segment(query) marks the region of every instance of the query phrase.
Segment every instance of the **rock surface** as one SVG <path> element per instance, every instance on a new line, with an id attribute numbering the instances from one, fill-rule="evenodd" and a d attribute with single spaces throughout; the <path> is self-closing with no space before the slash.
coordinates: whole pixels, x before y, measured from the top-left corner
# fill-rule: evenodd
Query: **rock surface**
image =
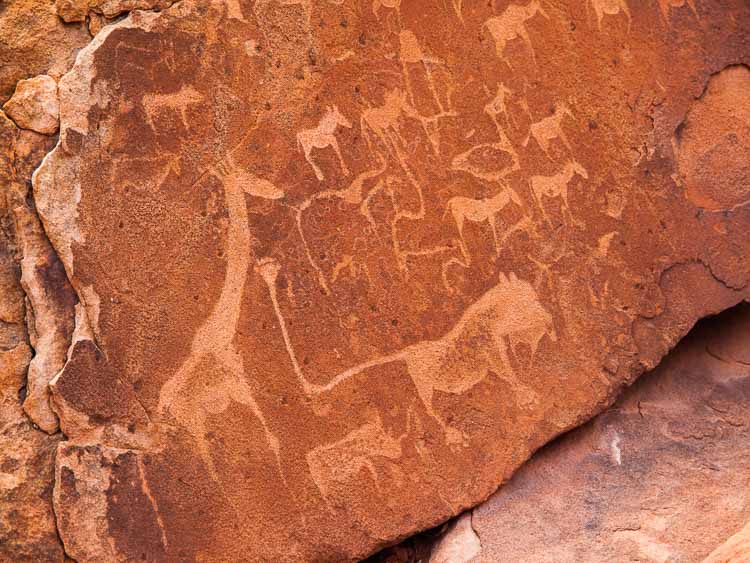
<path id="1" fill-rule="evenodd" d="M 12 119 L 17 126 L 44 134 L 51 135 L 57 131 L 59 124 L 59 102 L 57 94 L 57 85 L 54 79 L 46 75 L 42 75 L 29 79 L 20 81 L 12 97 L 3 107 L 6 115 Z"/>
<path id="2" fill-rule="evenodd" d="M 163 9 L 173 4 L 175 0 L 55 0 L 55 11 L 66 22 L 82 22 L 89 18 L 99 16 L 109 19 L 115 18 L 123 13 L 135 10 Z"/>
<path id="3" fill-rule="evenodd" d="M 43 74 L 49 75 L 56 79 L 66 72 L 72 65 L 78 50 L 88 43 L 91 38 L 84 24 L 66 24 L 56 15 L 54 4 L 49 0 L 4 0 L 0 6 L 0 103 L 4 103 L 11 96 L 20 80 Z"/>
<path id="4" fill-rule="evenodd" d="M 443 562 L 442 546 L 465 546 L 451 563 L 510 561 L 529 562 L 700 561 L 750 519 L 750 412 L 747 408 L 750 394 L 750 306 L 745 306 L 700 323 L 656 369 L 636 382 L 612 408 L 539 452 L 488 501 L 461 517 L 471 527 L 454 525 L 433 549 L 431 563 Z M 747 530 L 743 530 L 705 560 L 709 562 L 750 561 Z M 478 543 L 482 546 L 473 555 L 469 548 Z"/>
<path id="5" fill-rule="evenodd" d="M 484 498 L 540 444 L 600 410 L 625 382 L 656 362 L 700 316 L 726 308 L 748 295 L 748 186 L 739 184 L 721 207 L 701 207 L 689 188 L 695 170 L 682 167 L 679 157 L 701 133 L 710 139 L 703 151 L 725 143 L 743 144 L 746 124 L 738 120 L 715 132 L 699 109 L 747 99 L 741 66 L 728 66 L 748 56 L 746 3 L 701 14 L 675 9 L 664 22 L 652 7 L 593 14 L 576 3 L 545 10 L 536 2 L 494 11 L 488 6 L 352 6 L 309 2 L 209 3 L 184 2 L 159 14 L 136 14 L 101 31 L 61 82 L 61 142 L 35 176 L 35 197 L 46 228 L 82 303 L 68 362 L 53 384 L 54 405 L 68 440 L 58 451 L 55 499 L 61 535 L 70 555 L 78 559 L 158 557 L 238 557 L 251 548 L 258 559 L 356 558 L 413 530 L 427 527 Z M 584 51 L 603 54 L 580 65 L 561 53 Z M 701 174 L 724 173 L 708 158 Z"/>
<path id="6" fill-rule="evenodd" d="M 741 530 L 735 534 L 715 550 L 705 559 L 703 563 L 746 563 L 750 561 L 750 523 Z"/>
<path id="7" fill-rule="evenodd" d="M 410 533 L 436 524 L 484 499 L 539 446 L 597 413 L 646 368 L 653 367 L 697 319 L 748 298 L 750 199 L 745 157 L 748 151 L 747 80 L 750 57 L 750 6 L 741 0 L 649 4 L 607 0 L 506 3 L 274 0 L 211 2 L 184 0 L 159 13 L 137 13 L 101 29 L 60 83 L 60 142 L 34 176 L 34 201 L 59 260 L 37 239 L 30 274 L 52 268 L 58 289 L 36 304 L 52 337 L 35 351 L 54 359 L 28 383 L 42 390 L 25 410 L 54 429 L 57 418 L 67 438 L 57 449 L 54 499 L 58 528 L 68 555 L 78 560 L 184 559 L 331 560 L 359 558 Z M 59 11 L 106 18 L 141 3 L 58 2 Z M 74 43 L 82 27 L 57 27 L 50 38 Z M 47 390 L 64 347 L 68 361 Z"/>
<path id="8" fill-rule="evenodd" d="M 62 435 L 49 435 L 35 427 L 22 408 L 24 401 L 35 410 L 52 415 L 52 428 L 56 427 L 56 418 L 49 408 L 49 377 L 30 392 L 31 383 L 26 379 L 30 363 L 39 364 L 39 355 L 33 359 L 27 329 L 27 320 L 34 326 L 33 316 L 22 286 L 20 259 L 23 246 L 30 251 L 33 247 L 33 240 L 18 231 L 16 220 L 22 220 L 27 227 L 39 225 L 38 217 L 28 206 L 26 197 L 32 172 L 53 144 L 51 138 L 28 131 L 21 131 L 0 112 L 0 227 L 0 561 L 63 561 L 63 545 L 57 535 L 52 503 L 55 449 Z M 30 255 L 26 261 L 27 266 L 40 265 Z M 32 274 L 32 279 L 38 278 L 39 274 Z"/>

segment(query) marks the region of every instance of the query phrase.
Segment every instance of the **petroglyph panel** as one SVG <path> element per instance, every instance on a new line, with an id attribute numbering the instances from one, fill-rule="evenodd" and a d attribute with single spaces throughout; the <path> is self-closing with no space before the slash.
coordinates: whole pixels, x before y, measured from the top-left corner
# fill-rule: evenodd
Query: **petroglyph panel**
<path id="1" fill-rule="evenodd" d="M 746 169 L 745 83 L 750 53 L 750 5 L 736 0 L 713 12 L 701 5 L 649 2 L 591 0 L 494 2 L 271 0 L 261 2 L 183 0 L 157 13 L 136 12 L 103 28 L 60 82 L 60 142 L 35 175 L 34 192 L 41 219 L 80 301 L 67 364 L 51 383 L 51 400 L 67 438 L 58 451 L 56 502 L 65 508 L 60 533 L 71 558 L 139 559 L 129 526 L 137 519 L 154 554 L 167 560 L 354 560 L 414 531 L 435 525 L 486 497 L 538 447 L 604 408 L 622 387 L 662 357 L 697 319 L 747 298 L 750 275 Z M 101 516 L 94 527 L 78 516 L 89 511 Z"/>

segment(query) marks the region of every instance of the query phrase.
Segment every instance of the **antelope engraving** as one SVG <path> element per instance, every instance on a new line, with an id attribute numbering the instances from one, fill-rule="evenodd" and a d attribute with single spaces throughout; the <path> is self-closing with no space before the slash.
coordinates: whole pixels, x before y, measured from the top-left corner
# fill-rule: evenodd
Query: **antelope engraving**
<path id="1" fill-rule="evenodd" d="M 630 28 L 631 22 L 631 14 L 626 0 L 590 0 L 597 18 L 598 27 L 600 31 L 602 27 L 602 21 L 605 15 L 615 15 L 622 12 L 628 17 L 628 28 Z"/>
<path id="2" fill-rule="evenodd" d="M 144 94 L 141 102 L 144 108 L 146 116 L 146 121 L 152 130 L 156 131 L 154 119 L 163 109 L 173 110 L 179 114 L 182 123 L 185 128 L 188 128 L 187 110 L 189 106 L 202 104 L 205 97 L 192 87 L 188 86 L 175 93 L 169 94 L 158 94 L 152 93 Z"/>
<path id="3" fill-rule="evenodd" d="M 306 459 L 311 476 L 330 510 L 329 500 L 336 497 L 335 486 L 356 478 L 362 469 L 369 472 L 376 487 L 378 487 L 379 475 L 373 459 L 379 457 L 395 461 L 402 456 L 402 440 L 408 435 L 410 428 L 399 438 L 390 437 L 383 426 L 381 418 L 377 416 L 374 421 L 369 422 L 350 432 L 343 438 L 333 443 L 321 445 L 306 453 Z"/>
<path id="4" fill-rule="evenodd" d="M 466 221 L 477 223 L 488 222 L 492 230 L 496 252 L 500 250 L 501 239 L 498 232 L 496 214 L 512 202 L 523 208 L 523 203 L 515 191 L 508 187 L 503 187 L 497 194 L 489 198 L 479 199 L 474 199 L 462 196 L 456 196 L 447 201 L 446 214 L 450 212 L 455 222 L 459 235 L 463 254 L 468 260 L 469 256 L 463 234 L 463 228 Z"/>
<path id="5" fill-rule="evenodd" d="M 535 64 L 535 54 L 533 45 L 526 29 L 526 23 L 538 13 L 548 19 L 548 15 L 541 6 L 540 0 L 531 0 L 526 6 L 511 4 L 501 15 L 492 17 L 484 23 L 484 27 L 488 30 L 494 41 L 497 56 L 504 59 L 504 52 L 508 42 L 520 37 L 524 41 Z"/>
<path id="6" fill-rule="evenodd" d="M 567 193 L 568 185 L 572 179 L 576 174 L 585 179 L 589 178 L 587 172 L 582 165 L 574 161 L 566 164 L 561 172 L 552 176 L 533 176 L 530 180 L 531 191 L 537 205 L 549 224 L 549 217 L 545 210 L 542 199 L 543 196 L 549 198 L 560 198 L 563 212 L 573 219 L 568 204 L 568 198 Z"/>
<path id="7" fill-rule="evenodd" d="M 336 106 L 326 108 L 326 112 L 321 119 L 318 125 L 314 128 L 302 130 L 297 133 L 297 146 L 304 152 L 305 158 L 313 169 L 318 180 L 323 182 L 324 178 L 323 173 L 315 163 L 311 157 L 312 148 L 321 149 L 332 147 L 338 157 L 343 174 L 348 175 L 349 171 L 345 163 L 337 140 L 334 134 L 339 126 L 351 128 L 351 124 Z"/>
<path id="8" fill-rule="evenodd" d="M 671 9 L 685 6 L 687 4 L 697 19 L 699 17 L 695 2 L 695 0 L 659 0 L 659 5 L 663 20 L 668 26 Z"/>
<path id="9" fill-rule="evenodd" d="M 535 139 L 544 152 L 549 158 L 549 147 L 552 140 L 559 138 L 570 151 L 571 146 L 563 130 L 562 123 L 563 119 L 567 116 L 573 119 L 573 114 L 565 103 L 557 103 L 553 114 L 531 125 L 529 133 L 523 142 L 523 146 L 526 147 L 531 137 Z"/>

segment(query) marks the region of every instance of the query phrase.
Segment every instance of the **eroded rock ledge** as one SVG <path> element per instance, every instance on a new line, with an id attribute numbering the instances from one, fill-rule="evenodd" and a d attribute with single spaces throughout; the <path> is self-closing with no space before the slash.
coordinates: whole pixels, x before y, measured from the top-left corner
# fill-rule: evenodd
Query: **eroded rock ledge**
<path id="1" fill-rule="evenodd" d="M 747 90 L 750 8 L 744 2 L 667 6 L 564 2 L 498 6 L 431 3 L 207 2 L 184 0 L 159 13 L 138 12 L 101 30 L 60 83 L 60 142 L 34 176 L 34 202 L 75 296 L 61 305 L 68 320 L 76 303 L 76 334 L 66 338 L 67 361 L 52 383 L 53 407 L 67 438 L 57 449 L 55 498 L 59 530 L 68 554 L 79 560 L 206 558 L 277 560 L 354 559 L 481 502 L 539 446 L 597 413 L 646 368 L 653 367 L 698 319 L 748 298 L 748 186 L 742 169 L 748 149 Z M 88 3 L 84 11 L 107 15 L 105 3 Z"/>

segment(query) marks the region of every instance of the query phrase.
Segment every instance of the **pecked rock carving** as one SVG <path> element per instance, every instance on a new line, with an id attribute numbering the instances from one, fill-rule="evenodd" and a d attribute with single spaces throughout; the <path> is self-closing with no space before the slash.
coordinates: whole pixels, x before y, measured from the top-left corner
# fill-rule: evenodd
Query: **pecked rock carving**
<path id="1" fill-rule="evenodd" d="M 486 499 L 537 447 L 599 412 L 644 370 L 656 364 L 698 319 L 747 299 L 750 264 L 743 156 L 745 101 L 750 7 L 740 0 L 683 7 L 655 3 L 535 1 L 504 3 L 271 1 L 265 2 L 182 0 L 157 12 L 137 11 L 101 28 L 60 82 L 60 140 L 35 173 L 32 199 L 73 294 L 63 305 L 76 330 L 67 332 L 65 366 L 50 378 L 39 378 L 66 438 L 56 449 L 54 506 L 65 553 L 76 560 L 353 560 Z M 78 14 L 112 15 L 102 3 L 83 2 Z"/>

